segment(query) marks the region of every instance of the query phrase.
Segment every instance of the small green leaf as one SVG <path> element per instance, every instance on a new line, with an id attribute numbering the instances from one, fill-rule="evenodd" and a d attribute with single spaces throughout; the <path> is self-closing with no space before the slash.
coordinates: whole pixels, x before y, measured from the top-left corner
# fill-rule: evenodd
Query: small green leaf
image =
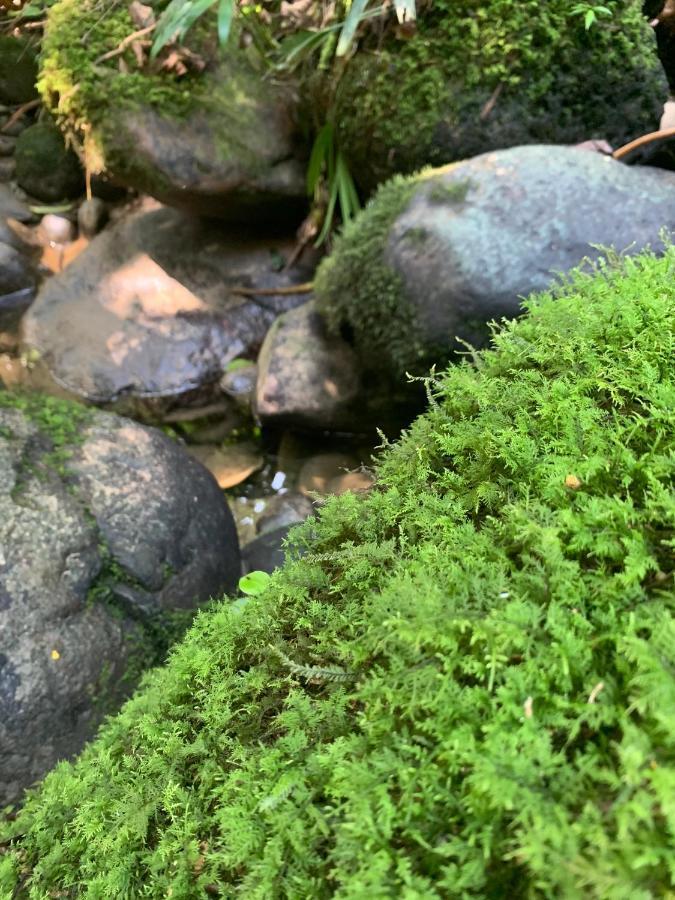
<path id="1" fill-rule="evenodd" d="M 244 576 L 239 581 L 239 588 L 242 593 L 249 596 L 257 596 L 263 593 L 267 587 L 270 580 L 270 574 L 257 570 L 251 572 Z"/>
<path id="2" fill-rule="evenodd" d="M 227 42 L 230 33 L 234 12 L 234 0 L 220 0 L 218 11 L 218 28 L 219 42 L 223 45 Z"/>
<path id="3" fill-rule="evenodd" d="M 314 193 L 324 165 L 327 161 L 330 154 L 333 143 L 333 129 L 331 123 L 326 123 L 318 133 L 313 145 L 307 169 L 307 191 L 310 196 Z"/>
<path id="4" fill-rule="evenodd" d="M 354 36 L 364 14 L 368 0 L 353 0 L 343 26 L 336 51 L 336 56 L 340 57 L 345 55 L 351 46 Z"/>

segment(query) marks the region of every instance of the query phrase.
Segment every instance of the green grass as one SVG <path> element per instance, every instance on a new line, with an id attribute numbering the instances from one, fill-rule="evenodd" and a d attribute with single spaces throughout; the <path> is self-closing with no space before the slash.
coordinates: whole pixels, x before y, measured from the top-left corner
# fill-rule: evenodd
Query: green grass
<path id="1" fill-rule="evenodd" d="M 675 888 L 675 641 L 673 584 L 675 387 L 675 249 L 661 259 L 640 256 L 592 277 L 576 275 L 563 290 L 528 301 L 529 314 L 496 335 L 494 348 L 449 371 L 430 387 L 433 405 L 382 458 L 378 486 L 368 497 L 345 495 L 327 503 L 319 519 L 294 534 L 296 553 L 260 596 L 202 614 L 163 670 L 156 671 L 75 764 L 59 766 L 25 802 L 0 860 L 0 884 L 6 897 L 201 898 L 583 898 L 644 900 L 672 896 Z"/>

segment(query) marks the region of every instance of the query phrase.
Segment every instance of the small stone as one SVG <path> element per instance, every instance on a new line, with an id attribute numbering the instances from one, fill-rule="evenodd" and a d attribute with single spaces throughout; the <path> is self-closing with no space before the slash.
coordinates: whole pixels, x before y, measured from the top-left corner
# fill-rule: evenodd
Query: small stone
<path id="1" fill-rule="evenodd" d="M 224 393 L 231 397 L 240 406 L 246 409 L 250 409 L 256 386 L 258 370 L 254 362 L 247 365 L 240 366 L 225 372 L 220 381 L 220 386 Z"/>
<path id="2" fill-rule="evenodd" d="M 346 342 L 327 333 L 324 321 L 312 301 L 279 317 L 266 336 L 258 360 L 258 376 L 255 400 L 256 413 L 264 424 L 287 424 L 310 428 L 331 428 L 350 427 L 353 423 L 353 410 L 361 388 L 358 362 L 352 349 Z"/>
<path id="3" fill-rule="evenodd" d="M 75 233 L 75 228 L 72 222 L 64 216 L 53 214 L 45 214 L 41 221 L 38 232 L 43 241 L 47 243 L 65 244 L 73 240 Z"/>
<path id="4" fill-rule="evenodd" d="M 246 480 L 249 476 L 262 467 L 263 459 L 254 446 L 245 444 L 222 447 L 195 445 L 186 448 L 189 454 L 200 461 L 212 474 L 222 489 L 233 487 Z"/>
<path id="5" fill-rule="evenodd" d="M 358 465 L 358 461 L 352 456 L 342 453 L 323 453 L 310 458 L 301 469 L 298 481 L 298 490 L 305 495 L 310 495 L 315 493 L 326 494 L 330 493 L 328 486 L 332 480 L 345 474 L 345 470 L 355 469 Z"/>
<path id="6" fill-rule="evenodd" d="M 299 493 L 289 493 L 287 494 L 268 498 L 264 512 L 259 518 L 256 525 L 258 533 L 262 534 L 282 527 L 286 527 L 303 522 L 310 516 L 314 514 L 314 505 L 309 498 Z"/>
<path id="7" fill-rule="evenodd" d="M 80 233 L 86 237 L 91 238 L 100 232 L 108 219 L 108 208 L 105 202 L 101 198 L 93 197 L 81 204 L 78 211 L 78 224 Z"/>
<path id="8" fill-rule="evenodd" d="M 0 133 L 0 157 L 8 157 L 13 155 L 15 147 L 15 139 Z"/>

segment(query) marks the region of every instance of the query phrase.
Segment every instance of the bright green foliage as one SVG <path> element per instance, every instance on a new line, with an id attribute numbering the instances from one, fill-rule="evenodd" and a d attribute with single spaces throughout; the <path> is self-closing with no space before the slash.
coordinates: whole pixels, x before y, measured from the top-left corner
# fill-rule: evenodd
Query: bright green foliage
<path id="1" fill-rule="evenodd" d="M 624 261 L 623 270 L 576 278 L 556 298 L 549 294 L 528 302 L 530 313 L 495 336 L 496 348 L 448 371 L 433 388 L 433 406 L 382 459 L 379 486 L 368 496 L 346 495 L 328 502 L 319 519 L 295 534 L 295 546 L 307 551 L 275 574 L 263 595 L 201 615 L 184 642 L 73 766 L 62 764 L 28 800 L 13 828 L 16 842 L 0 864 L 2 896 L 45 898 L 56 894 L 100 898 L 233 898 L 598 898 L 616 900 L 672 897 L 675 886 L 675 646 L 673 569 L 675 392 L 675 249 L 659 260 L 645 256 Z"/>

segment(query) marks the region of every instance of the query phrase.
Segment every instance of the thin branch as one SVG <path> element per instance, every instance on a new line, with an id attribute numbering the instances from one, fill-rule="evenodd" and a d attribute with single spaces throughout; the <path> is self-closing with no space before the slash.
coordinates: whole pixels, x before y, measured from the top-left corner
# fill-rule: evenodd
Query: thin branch
<path id="1" fill-rule="evenodd" d="M 116 48 L 102 55 L 94 61 L 94 66 L 100 63 L 108 60 L 120 55 L 125 52 L 128 47 L 135 41 L 151 33 L 156 28 L 157 22 L 150 25 L 131 34 L 124 38 Z"/>
<path id="2" fill-rule="evenodd" d="M 241 286 L 236 286 L 229 288 L 230 293 L 246 296 L 268 296 L 285 295 L 283 296 L 298 294 L 311 293 L 314 288 L 314 282 L 306 282 L 298 285 L 273 288 L 252 288 Z"/>
<path id="3" fill-rule="evenodd" d="M 10 117 L 6 123 L 0 128 L 0 132 L 3 132 L 7 130 L 18 121 L 22 118 L 25 113 L 35 108 L 39 107 L 42 101 L 38 98 L 21 105 Z"/>

